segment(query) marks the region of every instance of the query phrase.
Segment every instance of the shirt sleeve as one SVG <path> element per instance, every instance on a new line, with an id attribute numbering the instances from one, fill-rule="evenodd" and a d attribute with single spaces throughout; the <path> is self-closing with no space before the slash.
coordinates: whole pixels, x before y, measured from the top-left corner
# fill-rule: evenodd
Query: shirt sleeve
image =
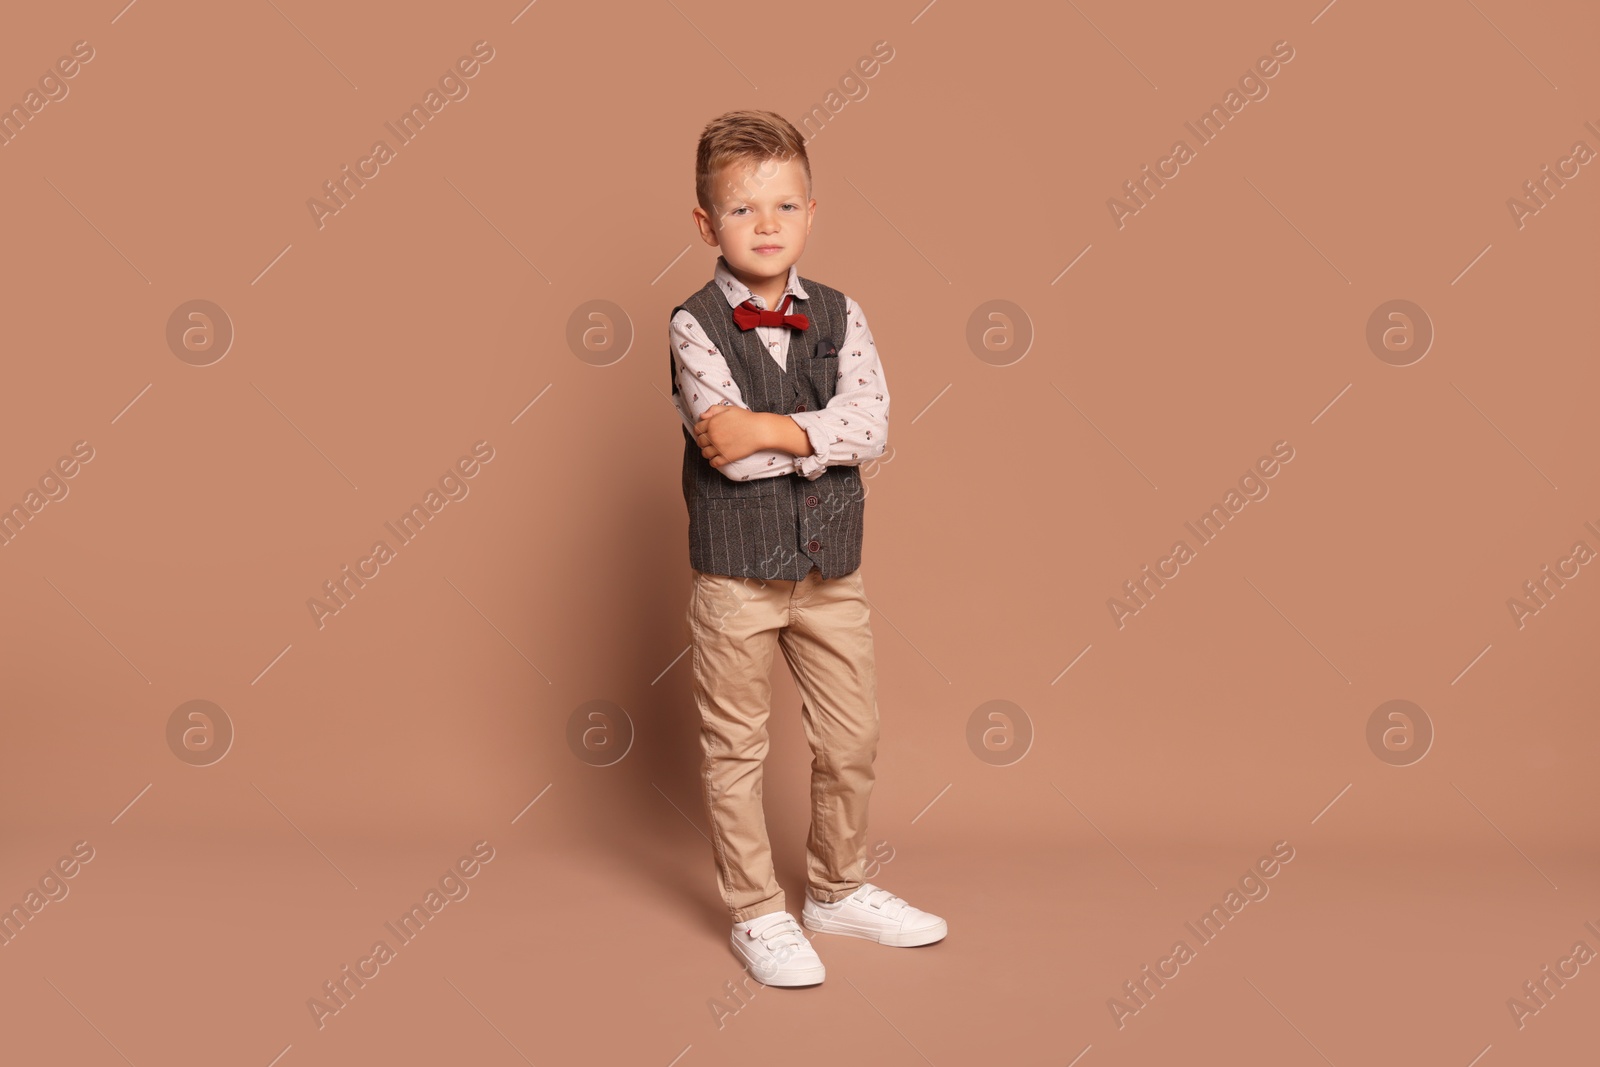
<path id="1" fill-rule="evenodd" d="M 854 300 L 846 297 L 847 328 L 841 348 L 834 396 L 822 410 L 798 412 L 789 414 L 807 433 L 815 454 L 798 458 L 798 472 L 813 480 L 831 465 L 860 465 L 884 454 L 887 444 L 889 394 L 884 373 L 866 318 Z"/>
<path id="2" fill-rule="evenodd" d="M 686 308 L 674 314 L 669 327 L 670 345 L 676 370 L 677 391 L 675 400 L 689 431 L 712 405 L 723 404 L 748 408 L 741 396 L 725 358 L 719 353 L 690 312 Z M 795 456 L 783 450 L 765 449 L 713 469 L 735 482 L 796 473 Z"/>

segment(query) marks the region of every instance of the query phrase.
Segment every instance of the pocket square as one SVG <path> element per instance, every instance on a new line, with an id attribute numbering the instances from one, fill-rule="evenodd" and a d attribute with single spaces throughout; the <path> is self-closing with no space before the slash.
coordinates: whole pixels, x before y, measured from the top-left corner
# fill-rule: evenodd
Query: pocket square
<path id="1" fill-rule="evenodd" d="M 819 359 L 832 357 L 837 355 L 837 346 L 830 340 L 826 338 L 818 341 L 815 347 L 814 357 Z"/>

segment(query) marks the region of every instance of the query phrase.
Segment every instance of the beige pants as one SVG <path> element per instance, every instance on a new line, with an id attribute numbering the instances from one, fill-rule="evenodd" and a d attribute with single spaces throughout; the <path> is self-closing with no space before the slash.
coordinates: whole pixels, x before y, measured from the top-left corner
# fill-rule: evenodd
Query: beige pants
<path id="1" fill-rule="evenodd" d="M 766 725 L 771 699 L 770 673 L 775 649 L 781 648 L 800 695 L 804 730 L 812 752 L 811 813 L 807 852 L 807 893 L 823 903 L 852 894 L 863 882 L 868 809 L 879 730 L 870 612 L 860 570 L 825 581 L 815 566 L 803 580 L 766 580 L 705 573 L 691 568 L 692 590 L 686 617 L 691 631 L 694 694 L 702 725 L 702 779 L 720 891 L 735 923 L 786 909 L 784 893 L 776 880 L 762 804 L 763 763 L 769 747 Z"/>

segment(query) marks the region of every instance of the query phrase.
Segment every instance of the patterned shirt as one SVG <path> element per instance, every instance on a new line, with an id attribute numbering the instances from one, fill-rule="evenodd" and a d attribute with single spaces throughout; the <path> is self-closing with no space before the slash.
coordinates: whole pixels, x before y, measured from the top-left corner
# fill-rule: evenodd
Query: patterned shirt
<path id="1" fill-rule="evenodd" d="M 778 449 L 761 450 L 716 468 L 728 478 L 739 481 L 796 473 L 815 481 L 829 465 L 857 465 L 883 454 L 886 448 L 889 395 L 880 361 L 865 317 L 856 303 L 846 295 L 847 328 L 842 345 L 834 396 L 822 410 L 785 413 L 806 432 L 814 454 L 800 457 Z M 676 407 L 692 435 L 694 423 L 714 404 L 746 407 L 726 362 L 687 308 L 676 312 L 669 326 L 670 345 L 677 368 Z M 732 274 L 723 256 L 718 255 L 714 278 L 732 309 L 748 299 L 764 310 L 767 304 Z M 753 329 L 779 367 L 785 369 L 790 334 L 799 332 L 788 326 L 757 326 Z M 785 294 L 793 294 L 796 300 L 808 298 L 794 266 L 790 267 Z"/>

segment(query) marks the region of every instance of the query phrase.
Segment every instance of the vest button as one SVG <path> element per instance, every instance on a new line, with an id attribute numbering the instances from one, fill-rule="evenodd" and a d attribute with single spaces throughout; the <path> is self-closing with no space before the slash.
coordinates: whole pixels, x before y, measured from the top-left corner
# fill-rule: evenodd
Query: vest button
<path id="1" fill-rule="evenodd" d="M 819 540 L 814 538 L 809 541 L 807 546 L 808 550 L 814 552 L 820 549 L 821 546 Z"/>
<path id="2" fill-rule="evenodd" d="M 795 411 L 805 411 L 807 408 L 806 404 L 803 402 L 798 405 Z"/>
<path id="3" fill-rule="evenodd" d="M 807 507 L 816 507 L 819 503 L 819 498 L 815 495 L 808 495 L 805 500 Z"/>

